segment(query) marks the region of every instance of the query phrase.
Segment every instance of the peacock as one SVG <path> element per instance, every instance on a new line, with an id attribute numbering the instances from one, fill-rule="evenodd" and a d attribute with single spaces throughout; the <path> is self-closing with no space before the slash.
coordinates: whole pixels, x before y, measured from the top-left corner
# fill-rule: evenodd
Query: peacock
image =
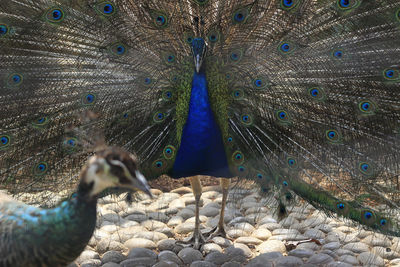
<path id="1" fill-rule="evenodd" d="M 216 229 L 211 235 L 224 235 L 224 209 L 232 177 L 251 183 L 262 195 L 275 197 L 278 201 L 277 211 L 284 216 L 288 202 L 300 197 L 322 211 L 352 220 L 367 228 L 389 235 L 399 235 L 400 173 L 400 0 L 184 0 L 13 0 L 0 2 L 0 65 L 1 81 L 0 150 L 1 186 L 11 193 L 53 191 L 74 186 L 78 167 L 87 157 L 80 135 L 70 130 L 76 122 L 75 115 L 88 109 L 100 115 L 96 122 L 86 124 L 85 128 L 104 132 L 106 142 L 136 153 L 145 177 L 153 179 L 167 175 L 174 178 L 190 177 L 196 204 L 196 224 L 192 241 L 197 248 L 205 241 L 199 229 L 199 205 L 202 189 L 200 180 L 203 175 L 219 178 L 223 196 L 220 220 Z"/>
<path id="2" fill-rule="evenodd" d="M 79 185 L 76 192 L 70 199 L 63 202 L 58 206 L 52 209 L 43 209 L 27 205 L 23 203 L 5 199 L 0 199 L 0 266 L 65 266 L 79 256 L 86 246 L 93 233 L 96 222 L 96 211 L 97 197 L 101 192 L 110 187 L 123 187 L 132 190 L 140 190 L 152 196 L 150 189 L 144 176 L 139 172 L 136 157 L 116 147 L 110 147 L 99 151 L 89 159 L 87 165 L 82 169 Z"/>

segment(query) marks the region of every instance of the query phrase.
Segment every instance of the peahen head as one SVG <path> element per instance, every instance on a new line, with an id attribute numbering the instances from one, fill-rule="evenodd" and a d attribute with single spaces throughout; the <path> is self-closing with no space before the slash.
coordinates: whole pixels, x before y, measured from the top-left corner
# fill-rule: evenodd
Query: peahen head
<path id="1" fill-rule="evenodd" d="M 144 176 L 138 171 L 137 158 L 133 155 L 119 148 L 111 147 L 97 153 L 89 159 L 88 163 L 82 172 L 78 193 L 91 199 L 95 198 L 103 191 L 108 188 L 119 187 L 126 188 L 135 191 L 140 190 L 152 197 L 149 186 Z"/>
<path id="2" fill-rule="evenodd" d="M 197 73 L 199 72 L 204 58 L 206 53 L 206 44 L 203 38 L 194 38 L 192 42 L 192 52 Z"/>

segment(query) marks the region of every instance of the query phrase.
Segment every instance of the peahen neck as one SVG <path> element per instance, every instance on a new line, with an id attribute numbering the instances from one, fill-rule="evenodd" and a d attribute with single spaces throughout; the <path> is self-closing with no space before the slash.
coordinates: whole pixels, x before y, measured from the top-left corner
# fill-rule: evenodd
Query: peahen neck
<path id="1" fill-rule="evenodd" d="M 194 71 L 192 82 L 191 95 L 189 105 L 188 117 L 182 133 L 181 142 L 173 168 L 173 177 L 177 178 L 198 175 L 208 175 L 216 177 L 230 177 L 232 176 L 229 170 L 221 132 L 219 127 L 216 122 L 213 112 L 211 108 L 208 93 L 206 76 L 203 70 L 198 73 Z"/>
<path id="2" fill-rule="evenodd" d="M 96 210 L 97 198 L 88 198 L 87 186 L 82 187 L 82 182 L 78 190 L 77 196 L 67 201 L 62 202 L 60 205 L 52 209 L 42 210 L 34 217 L 33 213 L 25 216 L 31 216 L 31 227 L 29 227 L 29 238 L 33 239 L 34 247 L 28 250 L 41 258 L 41 262 L 47 266 L 63 266 L 73 261 L 84 249 L 91 237 L 95 228 L 96 220 Z"/>

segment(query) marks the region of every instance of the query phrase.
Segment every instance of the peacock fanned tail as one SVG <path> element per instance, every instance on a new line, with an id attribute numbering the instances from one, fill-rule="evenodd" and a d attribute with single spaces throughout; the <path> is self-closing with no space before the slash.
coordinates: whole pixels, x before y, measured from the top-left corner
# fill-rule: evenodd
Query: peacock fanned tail
<path id="1" fill-rule="evenodd" d="M 387 234 L 399 236 L 400 174 L 400 2 L 396 0 L 369 1 L 365 0 L 291 0 L 258 1 L 218 0 L 152 1 L 15 0 L 0 2 L 0 73 L 1 77 L 0 104 L 0 185 L 14 193 L 45 190 L 60 191 L 77 181 L 77 172 L 89 153 L 81 145 L 83 140 L 69 129 L 77 123 L 75 115 L 90 110 L 100 114 L 97 122 L 84 125 L 88 129 L 103 129 L 108 143 L 121 146 L 139 155 L 143 172 L 149 180 L 164 174 L 174 175 L 174 165 L 182 140 L 182 133 L 188 117 L 194 67 L 190 44 L 199 36 L 208 44 L 204 64 L 210 105 L 219 128 L 230 173 L 234 176 L 253 180 L 263 194 L 269 195 L 279 190 L 279 198 L 290 198 L 296 194 L 324 212 L 340 215 Z"/>

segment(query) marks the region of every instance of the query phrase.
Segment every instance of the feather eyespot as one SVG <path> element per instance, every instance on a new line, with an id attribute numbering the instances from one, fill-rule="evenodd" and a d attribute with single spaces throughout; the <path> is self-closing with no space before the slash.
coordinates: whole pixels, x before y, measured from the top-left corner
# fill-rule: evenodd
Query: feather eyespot
<path id="1" fill-rule="evenodd" d="M 48 166 L 46 162 L 40 162 L 34 166 L 34 170 L 33 170 L 35 175 L 38 176 L 44 175 L 47 171 L 48 170 Z"/>
<path id="2" fill-rule="evenodd" d="M 400 22 L 400 9 L 398 9 L 395 14 L 397 20 Z"/>
<path id="3" fill-rule="evenodd" d="M 155 26 L 159 28 L 165 28 L 168 24 L 168 20 L 167 15 L 162 12 L 153 12 L 152 14 L 152 18 L 153 16 Z"/>
<path id="4" fill-rule="evenodd" d="M 370 225 L 374 224 L 376 219 L 375 215 L 372 211 L 366 210 L 365 210 L 361 212 L 361 218 L 362 222 L 368 225 Z"/>
<path id="5" fill-rule="evenodd" d="M 249 13 L 249 9 L 247 8 L 242 8 L 238 10 L 233 14 L 233 22 L 237 24 L 239 24 L 245 22 L 247 20 Z"/>
<path id="6" fill-rule="evenodd" d="M 359 3 L 359 0 L 337 0 L 337 4 L 340 9 L 344 10 L 348 10 L 353 8 L 358 7 Z"/>
<path id="7" fill-rule="evenodd" d="M 296 159 L 292 158 L 293 157 L 288 157 L 287 159 L 287 163 L 290 168 L 295 168 L 297 167 L 297 163 Z"/>
<path id="8" fill-rule="evenodd" d="M 120 43 L 116 43 L 116 44 L 111 45 L 110 50 L 114 55 L 121 56 L 125 54 L 126 54 L 127 50 L 127 48 L 124 44 Z"/>
<path id="9" fill-rule="evenodd" d="M 341 59 L 342 58 L 344 53 L 342 52 L 344 51 L 338 50 L 334 51 L 333 52 L 333 57 L 337 59 Z"/>
<path id="10" fill-rule="evenodd" d="M 215 43 L 219 41 L 220 37 L 220 35 L 218 31 L 214 30 L 212 30 L 212 31 L 208 33 L 208 39 L 211 43 Z"/>
<path id="11" fill-rule="evenodd" d="M 374 166 L 367 162 L 360 162 L 358 168 L 361 174 L 365 176 L 370 177 L 374 175 L 375 173 Z"/>
<path id="12" fill-rule="evenodd" d="M 112 2 L 108 1 L 103 1 L 105 2 L 100 3 L 95 6 L 95 8 L 98 13 L 108 17 L 114 15 L 116 10 L 115 6 Z"/>
<path id="13" fill-rule="evenodd" d="M 64 11 L 60 8 L 53 8 L 47 11 L 46 17 L 49 22 L 59 23 L 60 22 L 64 19 Z"/>
<path id="14" fill-rule="evenodd" d="M 11 86 L 20 86 L 18 85 L 22 84 L 23 80 L 23 76 L 21 74 L 15 73 L 13 74 L 12 74 L 8 77 L 8 81 L 7 83 Z"/>
<path id="15" fill-rule="evenodd" d="M 259 179 L 263 179 L 264 178 L 263 174 L 259 173 L 257 175 L 258 180 Z"/>
<path id="16" fill-rule="evenodd" d="M 243 153 L 239 151 L 235 151 L 232 155 L 232 161 L 236 164 L 240 165 L 241 164 L 244 162 L 244 157 Z"/>
<path id="17" fill-rule="evenodd" d="M 4 24 L 0 24 L 0 37 L 2 37 L 6 35 L 9 31 L 9 30 L 8 26 Z"/>
<path id="18" fill-rule="evenodd" d="M 63 147 L 65 150 L 70 152 L 76 149 L 77 148 L 78 140 L 76 138 L 72 137 L 66 137 L 63 142 Z"/>
<path id="19" fill-rule="evenodd" d="M 281 42 L 278 46 L 278 50 L 281 54 L 286 55 L 292 53 L 294 51 L 295 47 L 292 43 L 288 42 Z"/>
<path id="20" fill-rule="evenodd" d="M 326 96 L 325 92 L 322 88 L 316 87 L 310 87 L 312 88 L 308 88 L 307 91 L 308 94 L 313 100 L 317 101 L 321 101 L 325 100 Z"/>
<path id="21" fill-rule="evenodd" d="M 32 122 L 32 126 L 35 128 L 39 128 L 38 129 L 42 128 L 49 123 L 49 118 L 45 116 L 41 116 L 39 117 Z"/>
<path id="22" fill-rule="evenodd" d="M 163 95 L 163 99 L 166 101 L 170 101 L 171 100 L 173 96 L 173 92 L 170 90 L 166 90 L 165 92 L 164 90 L 162 97 Z"/>
<path id="23" fill-rule="evenodd" d="M 332 129 L 330 129 L 325 132 L 325 135 L 327 139 L 330 143 L 339 143 L 341 141 L 341 137 L 340 133 L 336 130 Z"/>
<path id="24" fill-rule="evenodd" d="M 165 170 L 165 167 L 166 169 L 168 165 L 166 161 L 162 159 L 157 159 L 159 160 L 154 161 L 152 164 L 153 169 L 157 171 L 157 172 L 161 172 L 161 171 Z"/>
<path id="25" fill-rule="evenodd" d="M 400 75 L 400 72 L 396 69 L 392 68 L 388 68 L 383 71 L 384 77 L 385 79 L 390 80 L 395 80 L 399 79 Z"/>
<path id="26" fill-rule="evenodd" d="M 117 54 L 119 55 L 123 55 L 125 53 L 126 49 L 124 45 L 120 44 L 121 45 L 117 45 L 116 50 Z"/>
<path id="27" fill-rule="evenodd" d="M 169 145 L 165 147 L 163 151 L 163 154 L 166 159 L 172 159 L 175 155 L 176 150 L 174 146 L 170 145 Z"/>
<path id="28" fill-rule="evenodd" d="M 339 210 L 344 210 L 345 206 L 345 204 L 341 203 L 339 203 L 338 202 L 337 207 Z"/>
<path id="29" fill-rule="evenodd" d="M 7 148 L 10 144 L 11 140 L 10 136 L 6 135 L 0 135 L 0 150 Z"/>
<path id="30" fill-rule="evenodd" d="M 164 121 L 165 117 L 165 114 L 161 112 L 156 112 L 153 117 L 153 121 L 159 123 L 157 122 L 161 122 Z"/>
<path id="31" fill-rule="evenodd" d="M 289 124 L 290 122 L 290 116 L 288 112 L 284 110 L 277 110 L 275 113 L 276 118 L 279 123 L 285 124 Z"/>
<path id="32" fill-rule="evenodd" d="M 95 95 L 91 93 L 87 94 L 86 94 L 82 96 L 82 100 L 81 100 L 83 105 L 92 105 L 94 104 L 96 99 L 96 95 Z"/>
<path id="33" fill-rule="evenodd" d="M 298 4 L 299 0 L 281 0 L 281 7 L 286 10 L 290 10 L 294 8 Z"/>
<path id="34" fill-rule="evenodd" d="M 265 76 L 259 76 L 252 80 L 252 84 L 253 88 L 261 90 L 261 89 L 265 89 L 265 88 L 269 87 L 270 84 L 268 80 Z"/>
<path id="35" fill-rule="evenodd" d="M 361 114 L 366 115 L 374 115 L 376 111 L 377 107 L 375 103 L 371 101 L 367 100 L 361 100 L 358 104 L 358 108 L 361 113 Z"/>
<path id="36" fill-rule="evenodd" d="M 243 99 L 244 95 L 244 94 L 243 90 L 239 89 L 235 89 L 232 93 L 232 95 L 233 99 L 238 100 L 239 100 Z"/>
<path id="37" fill-rule="evenodd" d="M 245 124 L 243 125 L 248 126 L 252 124 L 253 122 L 252 116 L 248 114 L 244 114 L 242 115 L 241 116 L 241 120 L 242 124 Z"/>

